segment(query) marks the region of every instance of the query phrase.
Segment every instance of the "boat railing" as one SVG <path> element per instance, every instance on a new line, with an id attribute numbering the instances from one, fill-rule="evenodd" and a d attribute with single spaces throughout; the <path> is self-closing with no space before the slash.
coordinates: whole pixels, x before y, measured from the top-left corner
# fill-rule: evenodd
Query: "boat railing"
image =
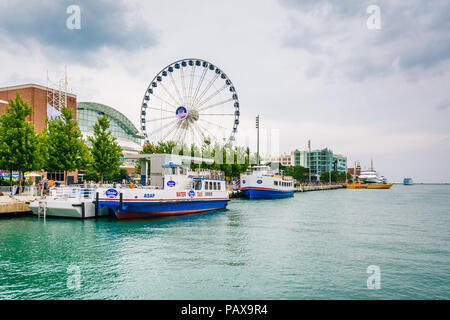
<path id="1" fill-rule="evenodd" d="M 223 180 L 224 178 L 224 172 L 220 171 L 212 170 L 188 170 L 187 172 L 187 176 L 190 178 L 195 178 L 214 179 Z"/>
<path id="2" fill-rule="evenodd" d="M 78 187 L 80 186 L 76 187 L 63 187 L 51 188 L 50 190 L 49 197 L 52 199 L 57 200 L 64 199 L 62 200 L 73 199 L 94 199 L 95 197 L 97 188 Z"/>

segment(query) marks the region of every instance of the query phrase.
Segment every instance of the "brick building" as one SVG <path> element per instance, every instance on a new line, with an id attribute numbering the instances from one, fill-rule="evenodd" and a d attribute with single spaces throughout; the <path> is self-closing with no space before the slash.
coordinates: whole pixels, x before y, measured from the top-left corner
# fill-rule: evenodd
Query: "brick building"
<path id="1" fill-rule="evenodd" d="M 7 106 L 10 99 L 15 99 L 17 93 L 20 94 L 23 100 L 31 105 L 34 111 L 32 115 L 27 119 L 34 124 L 35 132 L 40 132 L 46 127 L 46 123 L 45 123 L 47 115 L 52 108 L 53 110 L 52 103 L 54 96 L 54 91 L 46 87 L 35 84 L 26 84 L 24 85 L 20 85 L 0 88 L 0 114 L 3 113 Z M 76 95 L 67 93 L 66 95 L 67 99 L 67 107 L 73 110 L 75 120 L 76 116 L 77 108 L 76 110 L 77 100 Z M 58 181 L 63 181 L 63 173 L 47 173 L 43 176 Z M 68 183 L 72 183 L 78 179 L 77 174 L 75 173 L 68 173 Z"/>

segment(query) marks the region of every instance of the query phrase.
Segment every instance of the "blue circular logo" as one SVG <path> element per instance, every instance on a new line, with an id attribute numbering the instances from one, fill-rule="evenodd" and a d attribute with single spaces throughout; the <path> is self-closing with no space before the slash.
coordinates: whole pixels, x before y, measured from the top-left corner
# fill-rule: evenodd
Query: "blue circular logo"
<path id="1" fill-rule="evenodd" d="M 259 179 L 260 180 L 257 180 L 258 185 L 259 184 L 262 184 L 263 181 Z"/>
<path id="2" fill-rule="evenodd" d="M 244 184 L 247 182 L 244 180 L 241 182 Z"/>
<path id="3" fill-rule="evenodd" d="M 117 190 L 113 189 L 108 189 L 105 193 L 106 197 L 112 199 L 116 198 L 119 194 Z"/>
<path id="4" fill-rule="evenodd" d="M 176 109 L 176 115 L 177 119 L 181 120 L 186 118 L 187 116 L 187 109 L 185 107 L 181 106 Z"/>
<path id="5" fill-rule="evenodd" d="M 194 190 L 190 190 L 188 194 L 190 198 L 194 198 L 195 196 L 195 191 Z"/>
<path id="6" fill-rule="evenodd" d="M 174 187 L 176 184 L 176 182 L 171 180 L 167 182 L 167 186 L 170 187 Z"/>

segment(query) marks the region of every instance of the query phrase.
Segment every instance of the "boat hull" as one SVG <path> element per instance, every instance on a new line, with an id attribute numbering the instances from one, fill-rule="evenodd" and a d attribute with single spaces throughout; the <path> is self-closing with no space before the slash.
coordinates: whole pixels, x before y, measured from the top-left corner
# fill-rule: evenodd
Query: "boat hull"
<path id="1" fill-rule="evenodd" d="M 91 201 L 78 201 L 70 199 L 64 200 L 60 200 L 46 199 L 44 200 L 34 201 L 29 204 L 29 207 L 33 214 L 39 215 L 39 202 L 45 202 L 46 212 L 46 216 L 54 217 L 71 218 L 82 219 L 91 218 L 95 218 L 95 204 Z M 105 216 L 109 214 L 108 208 L 104 208 L 98 211 L 99 216 Z"/>
<path id="2" fill-rule="evenodd" d="M 294 193 L 294 191 L 285 191 L 273 189 L 263 188 L 241 188 L 242 192 L 243 192 L 244 196 L 250 199 L 263 199 L 282 198 L 293 197 Z"/>
<path id="3" fill-rule="evenodd" d="M 103 201 L 100 205 L 107 206 L 113 210 L 118 219 L 147 218 L 165 216 L 174 216 L 199 213 L 203 213 L 216 210 L 225 209 L 228 203 L 228 198 L 223 200 L 210 201 L 192 200 L 194 201 L 165 202 L 140 202 L 130 203 L 124 202 L 122 206 L 116 202 L 107 203 Z"/>
<path id="4" fill-rule="evenodd" d="M 348 189 L 389 189 L 391 188 L 393 184 L 349 184 L 344 186 Z"/>

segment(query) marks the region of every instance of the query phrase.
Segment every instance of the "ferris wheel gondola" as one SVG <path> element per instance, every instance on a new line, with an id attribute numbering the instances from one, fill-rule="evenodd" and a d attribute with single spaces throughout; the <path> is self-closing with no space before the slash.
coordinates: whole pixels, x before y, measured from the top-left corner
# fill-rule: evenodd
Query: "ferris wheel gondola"
<path id="1" fill-rule="evenodd" d="M 234 141 L 239 123 L 240 111 L 238 96 L 235 87 L 227 75 L 215 65 L 202 59 L 183 59 L 170 64 L 161 70 L 150 83 L 143 97 L 141 108 L 141 130 L 146 143 L 162 141 L 172 141 L 176 143 L 180 143 L 201 145 L 206 139 L 223 144 Z"/>

